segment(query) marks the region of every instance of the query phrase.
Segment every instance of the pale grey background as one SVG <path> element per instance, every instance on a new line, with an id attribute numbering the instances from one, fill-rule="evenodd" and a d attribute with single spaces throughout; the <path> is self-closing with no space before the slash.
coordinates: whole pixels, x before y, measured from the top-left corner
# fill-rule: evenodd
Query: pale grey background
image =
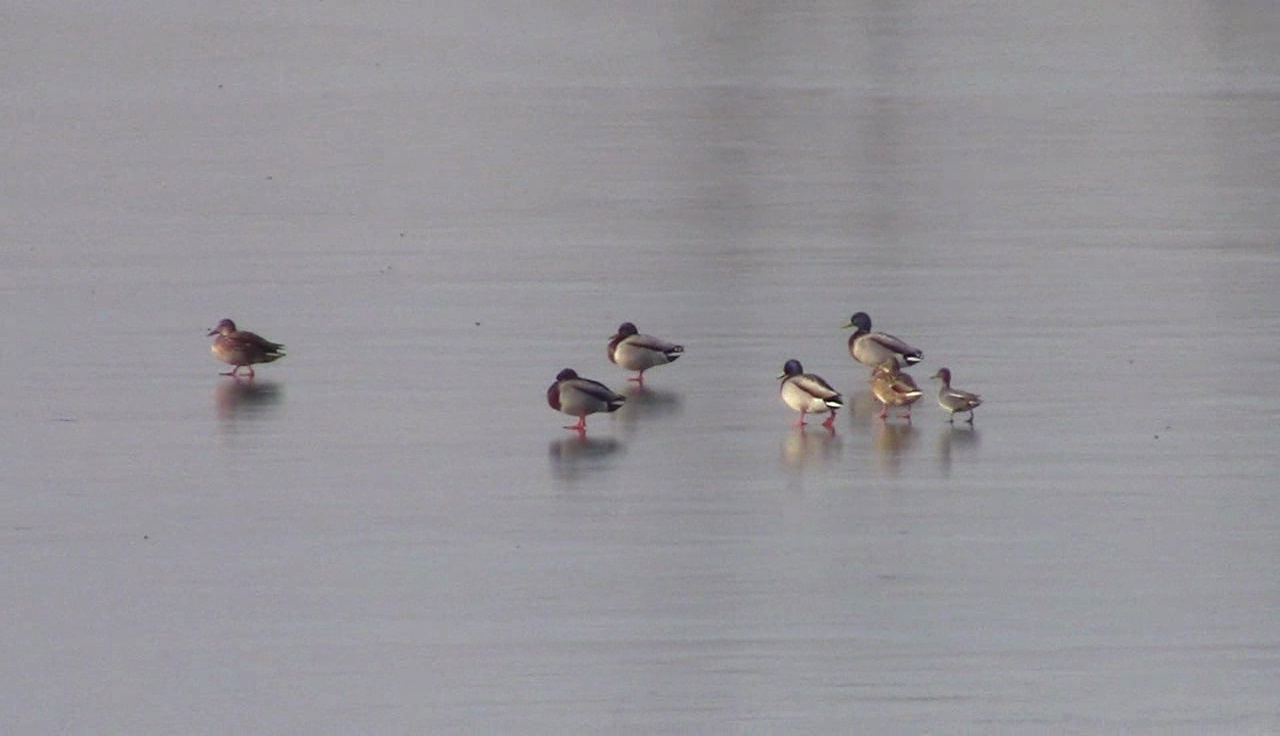
<path id="1" fill-rule="evenodd" d="M 6 733 L 281 733 L 580 732 L 687 733 L 1272 732 L 1280 729 L 1280 509 L 1275 458 L 1280 317 L 1280 7 L 1272 2 L 697 2 L 621 3 L 83 2 L 15 3 L 0 11 L 4 190 L 0 206 L 3 367 L 0 490 L 0 725 Z M 925 350 L 920 382 L 943 364 L 987 400 L 974 427 L 948 427 L 935 405 L 919 404 L 913 425 L 878 423 L 838 326 L 856 309 Z M 622 389 L 624 373 L 605 361 L 604 342 L 623 319 L 689 347 L 617 416 L 591 418 L 587 443 L 562 430 L 542 392 L 565 365 Z M 835 436 L 792 430 L 773 377 L 791 356 L 851 394 Z M 290 347 L 288 359 L 261 369 L 254 391 L 218 377 L 203 331 L 225 315 Z"/>

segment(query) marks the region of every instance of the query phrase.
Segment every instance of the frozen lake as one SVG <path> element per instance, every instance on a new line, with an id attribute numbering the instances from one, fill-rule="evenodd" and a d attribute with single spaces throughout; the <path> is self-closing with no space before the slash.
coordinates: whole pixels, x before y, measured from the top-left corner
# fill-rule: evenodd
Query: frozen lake
<path id="1" fill-rule="evenodd" d="M 825 2 L 790 8 L 722 1 L 608 9 L 578 2 L 521 11 L 497 4 L 70 2 L 10 8 L 4 22 L 5 197 L 0 198 L 2 351 L 0 714 L 5 733 L 1091 733 L 1280 732 L 1280 383 L 1280 5 L 1267 1 L 1162 3 Z M 925 351 L 914 375 L 928 392 L 911 421 L 881 421 L 839 327 L 857 310 Z M 794 429 L 774 376 L 794 357 L 849 396 L 833 432 Z M 583 440 L 545 405 L 544 391 L 564 366 L 631 394 L 621 413 L 591 417 Z M 223 316 L 290 348 L 248 385 L 220 377 L 204 332 Z M 637 391 L 604 356 L 608 338 L 624 319 L 688 348 Z M 927 378 L 942 364 L 986 400 L 973 425 L 946 423 Z"/>

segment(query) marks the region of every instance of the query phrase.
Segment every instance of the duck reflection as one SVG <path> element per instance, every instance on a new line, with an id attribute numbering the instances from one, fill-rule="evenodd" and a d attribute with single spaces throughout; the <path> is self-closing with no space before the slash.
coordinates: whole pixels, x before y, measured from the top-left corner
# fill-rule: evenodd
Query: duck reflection
<path id="1" fill-rule="evenodd" d="M 782 462 L 791 471 L 797 471 L 824 467 L 838 460 L 841 449 L 841 441 L 832 429 L 824 429 L 820 428 L 811 430 L 801 427 L 788 432 L 784 436 L 781 451 Z"/>
<path id="2" fill-rule="evenodd" d="M 560 480 L 570 482 L 580 479 L 584 476 L 593 472 L 608 469 L 612 464 L 613 457 L 624 447 L 617 439 L 611 438 L 600 439 L 588 437 L 584 434 L 575 435 L 550 442 L 549 455 L 554 475 Z"/>
<path id="3" fill-rule="evenodd" d="M 275 382 L 237 379 L 219 381 L 216 385 L 214 399 L 218 417 L 224 420 L 259 417 L 265 416 L 283 397 L 283 389 Z"/>
<path id="4" fill-rule="evenodd" d="M 639 420 L 657 417 L 673 417 L 682 414 L 683 397 L 677 392 L 655 389 L 642 385 L 634 385 L 622 392 L 627 400 L 617 414 L 620 421 L 631 425 Z"/>
<path id="5" fill-rule="evenodd" d="M 956 425 L 948 424 L 941 429 L 938 442 L 940 467 L 945 474 L 949 474 L 952 462 L 953 452 L 961 455 L 975 451 L 980 443 L 979 431 L 971 424 Z"/>
<path id="6" fill-rule="evenodd" d="M 846 394 L 847 400 L 847 412 L 851 420 L 857 417 L 875 419 L 882 408 L 882 405 L 869 388 L 864 388 L 858 391 L 851 391 Z"/>
<path id="7" fill-rule="evenodd" d="M 900 471 L 903 459 L 913 451 L 918 439 L 918 431 L 910 424 L 901 424 L 877 421 L 871 426 L 872 444 L 875 449 L 879 467 L 887 473 L 895 475 Z"/>

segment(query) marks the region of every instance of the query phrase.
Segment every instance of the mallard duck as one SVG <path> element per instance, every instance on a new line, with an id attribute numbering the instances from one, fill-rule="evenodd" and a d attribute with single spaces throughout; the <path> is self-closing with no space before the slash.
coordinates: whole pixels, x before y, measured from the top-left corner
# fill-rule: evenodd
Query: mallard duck
<path id="1" fill-rule="evenodd" d="M 899 369 L 896 360 L 888 359 L 874 368 L 870 382 L 872 392 L 883 405 L 882 410 L 877 416 L 882 419 L 887 418 L 889 406 L 907 406 L 907 412 L 899 416 L 910 420 L 910 405 L 916 402 L 923 394 L 909 374 L 904 373 Z"/>
<path id="2" fill-rule="evenodd" d="M 856 312 L 843 327 L 844 329 L 855 328 L 848 341 L 848 348 L 851 356 L 857 361 L 873 368 L 891 359 L 900 365 L 911 365 L 922 361 L 923 353 L 895 336 L 880 332 L 872 332 L 872 323 L 870 317 L 864 312 Z"/>
<path id="3" fill-rule="evenodd" d="M 983 401 L 979 395 L 950 387 L 951 371 L 945 367 L 941 367 L 931 378 L 941 380 L 941 385 L 937 397 L 939 405 L 949 413 L 949 422 L 954 422 L 954 413 L 963 412 L 969 412 L 968 423 L 973 423 L 973 409 L 981 405 Z"/>
<path id="4" fill-rule="evenodd" d="M 615 411 L 622 407 L 625 397 L 616 393 L 603 384 L 593 380 L 582 378 L 572 369 L 566 368 L 559 372 L 554 383 L 547 389 L 547 402 L 552 409 L 579 418 L 578 424 L 564 427 L 584 434 L 586 416 L 594 413 Z"/>
<path id="5" fill-rule="evenodd" d="M 780 388 L 781 399 L 790 407 L 800 412 L 800 417 L 794 426 L 802 426 L 806 424 L 804 418 L 807 413 L 821 413 L 830 412 L 830 416 L 823 423 L 824 427 L 831 428 L 835 422 L 836 411 L 844 406 L 843 398 L 834 388 L 818 375 L 805 373 L 799 360 L 791 359 L 785 362 L 783 371 L 778 377 L 782 382 Z"/>
<path id="6" fill-rule="evenodd" d="M 684 350 L 683 346 L 674 344 L 649 335 L 639 334 L 636 326 L 630 322 L 624 322 L 610 339 L 607 352 L 610 361 L 628 370 L 638 371 L 637 375 L 627 380 L 642 384 L 644 371 L 650 368 L 672 362 L 679 358 Z"/>
<path id="7" fill-rule="evenodd" d="M 211 352 L 218 360 L 233 366 L 233 370 L 220 374 L 236 377 L 241 367 L 247 367 L 249 379 L 255 376 L 253 364 L 269 363 L 284 357 L 284 345 L 269 341 L 252 332 L 238 330 L 232 319 L 222 319 L 216 327 L 207 332 L 208 336 L 217 336 L 211 346 Z"/>

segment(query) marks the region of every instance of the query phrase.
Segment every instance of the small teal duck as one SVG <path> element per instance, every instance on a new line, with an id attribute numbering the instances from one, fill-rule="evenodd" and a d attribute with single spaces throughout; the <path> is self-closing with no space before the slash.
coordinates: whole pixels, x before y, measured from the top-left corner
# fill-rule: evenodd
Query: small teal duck
<path id="1" fill-rule="evenodd" d="M 625 397 L 616 393 L 603 384 L 593 380 L 582 378 L 572 369 L 566 368 L 559 372 L 554 383 L 547 389 L 547 402 L 552 409 L 579 418 L 577 424 L 564 427 L 584 434 L 586 429 L 586 415 L 602 412 L 613 412 L 622 407 Z"/>
<path id="2" fill-rule="evenodd" d="M 800 412 L 800 417 L 795 426 L 806 425 L 805 418 L 806 413 L 821 413 L 830 412 L 830 416 L 823 422 L 823 427 L 832 428 L 836 417 L 836 411 L 844 406 L 842 396 L 828 383 L 818 375 L 805 373 L 799 360 L 791 359 L 785 362 L 783 372 L 777 377 L 781 379 L 780 392 L 781 399 L 791 408 Z"/>
<path id="3" fill-rule="evenodd" d="M 949 422 L 953 422 L 955 413 L 968 412 L 969 416 L 967 422 L 973 424 L 973 409 L 983 404 L 980 395 L 950 387 L 951 371 L 945 367 L 941 367 L 931 378 L 941 380 L 941 385 L 937 397 L 939 405 L 949 413 Z"/>
<path id="4" fill-rule="evenodd" d="M 211 346 L 211 352 L 217 359 L 234 367 L 232 371 L 219 374 L 236 377 L 241 366 L 247 368 L 249 378 L 256 376 L 252 365 L 262 363 L 269 363 L 284 357 L 284 345 L 269 341 L 252 332 L 238 330 L 232 319 L 222 319 L 216 327 L 207 332 L 208 336 L 217 336 Z"/>
<path id="5" fill-rule="evenodd" d="M 684 351 L 683 347 L 649 335 L 639 334 L 637 327 L 632 322 L 624 322 L 610 339 L 607 351 L 609 360 L 625 369 L 638 371 L 637 375 L 627 380 L 643 385 L 644 370 L 672 362 L 678 359 Z"/>
<path id="6" fill-rule="evenodd" d="M 878 417 L 884 419 L 888 417 L 889 406 L 906 406 L 908 411 L 899 417 L 910 420 L 910 406 L 921 398 L 923 394 L 912 377 L 899 369 L 896 360 L 889 359 L 874 368 L 870 382 L 872 392 L 883 405 Z"/>
<path id="7" fill-rule="evenodd" d="M 872 332 L 872 321 L 866 312 L 856 312 L 843 327 L 844 329 L 855 328 L 848 341 L 849 354 L 857 361 L 873 368 L 891 359 L 900 365 L 911 365 L 922 361 L 923 353 L 895 336 L 880 332 Z"/>

